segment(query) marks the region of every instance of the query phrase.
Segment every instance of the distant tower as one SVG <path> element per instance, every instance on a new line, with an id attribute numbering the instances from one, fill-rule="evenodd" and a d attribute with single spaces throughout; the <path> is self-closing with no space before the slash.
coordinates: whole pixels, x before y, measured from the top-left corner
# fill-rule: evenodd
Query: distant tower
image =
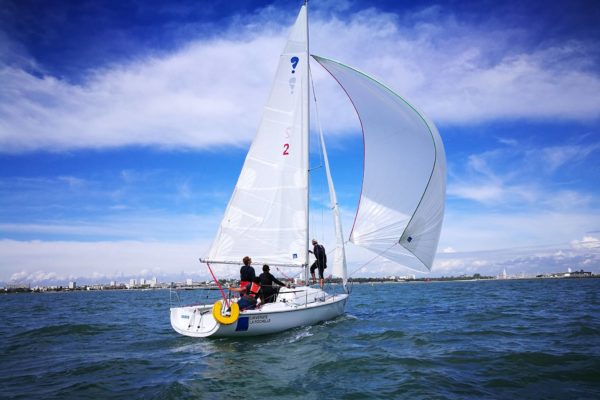
<path id="1" fill-rule="evenodd" d="M 507 275 L 506 268 L 504 268 L 502 274 L 502 279 L 507 279 Z"/>

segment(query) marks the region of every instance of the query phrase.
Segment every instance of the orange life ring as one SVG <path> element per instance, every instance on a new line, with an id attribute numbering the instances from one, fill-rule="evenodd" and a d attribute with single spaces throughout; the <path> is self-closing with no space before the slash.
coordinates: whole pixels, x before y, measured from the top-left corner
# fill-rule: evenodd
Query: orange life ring
<path id="1" fill-rule="evenodd" d="M 237 321 L 240 312 L 238 303 L 231 302 L 230 307 L 230 315 L 228 316 L 222 314 L 223 301 L 219 300 L 214 303 L 212 310 L 212 314 L 215 320 L 222 324 L 227 325 L 231 324 Z"/>

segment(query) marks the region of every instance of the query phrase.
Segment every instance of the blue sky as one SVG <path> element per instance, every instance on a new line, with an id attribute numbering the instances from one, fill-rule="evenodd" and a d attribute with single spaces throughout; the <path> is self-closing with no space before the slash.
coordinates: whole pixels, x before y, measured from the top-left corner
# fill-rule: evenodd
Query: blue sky
<path id="1" fill-rule="evenodd" d="M 301 2 L 185 1 L 2 1 L 0 18 L 0 282 L 104 281 L 137 277 L 175 279 L 183 276 L 208 277 L 198 260 L 212 240 L 256 128 L 281 49 Z M 527 2 L 413 2 L 315 1 L 310 4 L 311 52 L 341 61 L 369 73 L 418 105 L 437 125 L 445 144 L 448 162 L 448 191 L 446 216 L 432 275 L 497 274 L 505 268 L 510 275 L 581 269 L 600 272 L 600 45 L 600 5 L 593 1 Z M 351 226 L 360 188 L 360 126 L 346 97 L 315 63 L 313 69 L 321 117 L 346 230 Z M 379 261 L 362 268 L 371 255 L 349 247 L 349 269 L 357 276 L 405 274 L 403 269 Z M 323 209 L 327 198 L 322 177 L 314 176 L 311 235 L 329 241 Z"/>

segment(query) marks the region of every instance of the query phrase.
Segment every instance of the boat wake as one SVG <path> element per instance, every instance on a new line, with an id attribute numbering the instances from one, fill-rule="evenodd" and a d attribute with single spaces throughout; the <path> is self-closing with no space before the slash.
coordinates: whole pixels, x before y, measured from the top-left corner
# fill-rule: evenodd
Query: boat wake
<path id="1" fill-rule="evenodd" d="M 293 337 L 291 337 L 286 343 L 291 344 L 299 342 L 306 338 L 313 336 L 313 334 L 311 331 L 312 326 L 307 326 L 299 329 L 299 331 L 295 332 L 294 333 Z"/>

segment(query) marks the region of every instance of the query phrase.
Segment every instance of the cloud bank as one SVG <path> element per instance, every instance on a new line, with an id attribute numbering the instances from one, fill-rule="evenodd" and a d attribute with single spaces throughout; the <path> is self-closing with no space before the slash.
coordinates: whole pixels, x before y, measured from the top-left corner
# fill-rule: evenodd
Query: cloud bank
<path id="1" fill-rule="evenodd" d="M 203 149 L 223 145 L 240 145 L 249 141 L 254 133 L 289 26 L 279 26 L 272 21 L 274 10 L 257 14 L 257 24 L 225 27 L 222 34 L 208 39 L 199 37 L 169 53 L 142 56 L 135 61 L 119 64 L 118 60 L 90 72 L 86 79 L 77 84 L 52 76 L 31 72 L 36 62 L 18 52 L 19 46 L 6 38 L 0 69 L 0 151 L 14 153 L 42 150 L 60 151 L 85 148 L 108 148 L 131 145 Z M 470 124 L 504 118 L 527 118 L 588 120 L 597 119 L 600 113 L 600 77 L 586 54 L 593 51 L 595 44 L 577 41 L 527 47 L 513 45 L 526 34 L 499 26 L 494 29 L 461 22 L 438 8 L 401 17 L 369 8 L 342 18 L 332 14 L 316 14 L 312 19 L 311 41 L 314 53 L 337 59 L 368 72 L 413 101 L 439 124 Z M 349 104 L 335 84 L 313 65 L 320 103 L 341 111 L 334 113 L 321 112 L 327 128 L 338 133 L 359 128 Z"/>
<path id="2" fill-rule="evenodd" d="M 0 282 L 33 284 L 83 279 L 87 282 L 106 282 L 132 276 L 149 278 L 157 276 L 166 281 L 186 276 L 210 279 L 208 272 L 204 266 L 197 261 L 209 244 L 209 240 L 194 240 L 173 242 L 141 241 L 82 242 L 62 241 L 20 241 L 5 239 L 0 241 Z M 525 275 L 530 276 L 546 272 L 565 272 L 567 267 L 600 273 L 600 239 L 590 235 L 563 245 L 517 247 L 492 250 L 462 252 L 447 248 L 439 250 L 430 276 L 447 276 L 459 274 L 479 274 L 491 276 L 499 275 L 505 268 L 510 275 Z M 413 271 L 385 260 L 355 246 L 349 245 L 347 249 L 349 263 L 348 270 L 353 277 L 368 277 L 413 274 Z M 213 271 L 221 277 L 237 278 L 237 268 L 223 265 L 213 265 Z M 289 276 L 294 276 L 298 270 L 284 271 Z"/>

